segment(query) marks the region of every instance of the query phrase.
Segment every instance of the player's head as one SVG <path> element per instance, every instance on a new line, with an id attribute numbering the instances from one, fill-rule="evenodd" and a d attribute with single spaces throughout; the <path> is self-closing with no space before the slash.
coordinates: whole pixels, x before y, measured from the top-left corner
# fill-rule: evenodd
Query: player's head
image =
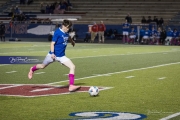
<path id="1" fill-rule="evenodd" d="M 63 20 L 62 26 L 62 30 L 65 32 L 68 32 L 72 25 L 72 22 L 68 20 Z"/>

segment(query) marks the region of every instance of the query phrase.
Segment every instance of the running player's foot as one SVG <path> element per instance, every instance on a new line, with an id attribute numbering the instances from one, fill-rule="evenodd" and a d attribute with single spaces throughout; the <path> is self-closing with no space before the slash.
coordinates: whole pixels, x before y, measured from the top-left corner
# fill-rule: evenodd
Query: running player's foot
<path id="1" fill-rule="evenodd" d="M 29 73 L 28 74 L 28 78 L 31 79 L 32 79 L 33 73 L 32 68 L 31 66 Z"/>
<path id="2" fill-rule="evenodd" d="M 70 85 L 69 87 L 69 91 L 72 92 L 73 92 L 81 88 L 81 86 Z"/>

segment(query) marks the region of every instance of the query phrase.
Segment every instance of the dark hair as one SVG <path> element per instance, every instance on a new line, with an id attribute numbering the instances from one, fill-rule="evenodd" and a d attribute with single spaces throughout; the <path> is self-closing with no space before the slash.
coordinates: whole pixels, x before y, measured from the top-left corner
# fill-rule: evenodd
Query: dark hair
<path id="1" fill-rule="evenodd" d="M 71 28 L 72 24 L 72 22 L 68 20 L 63 20 L 62 26 L 63 25 L 66 27 Z"/>

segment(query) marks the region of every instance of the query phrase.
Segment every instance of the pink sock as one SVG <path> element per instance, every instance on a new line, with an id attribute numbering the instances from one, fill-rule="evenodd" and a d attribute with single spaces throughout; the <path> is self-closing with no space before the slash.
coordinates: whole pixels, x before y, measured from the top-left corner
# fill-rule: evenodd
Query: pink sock
<path id="1" fill-rule="evenodd" d="M 34 71 L 38 70 L 36 67 L 36 66 L 37 65 L 33 66 L 31 70 L 34 72 Z"/>
<path id="2" fill-rule="evenodd" d="M 74 85 L 74 74 L 69 74 L 69 85 Z"/>

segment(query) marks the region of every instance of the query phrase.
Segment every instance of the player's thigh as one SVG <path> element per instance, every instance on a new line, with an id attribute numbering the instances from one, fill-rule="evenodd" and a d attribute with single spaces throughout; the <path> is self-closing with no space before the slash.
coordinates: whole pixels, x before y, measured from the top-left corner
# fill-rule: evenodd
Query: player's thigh
<path id="1" fill-rule="evenodd" d="M 60 62 L 62 64 L 69 68 L 74 68 L 75 66 L 70 59 L 65 56 L 61 57 L 57 57 L 56 60 Z"/>
<path id="2" fill-rule="evenodd" d="M 48 53 L 45 58 L 42 64 L 44 64 L 46 66 L 55 61 L 51 58 L 51 54 Z"/>

